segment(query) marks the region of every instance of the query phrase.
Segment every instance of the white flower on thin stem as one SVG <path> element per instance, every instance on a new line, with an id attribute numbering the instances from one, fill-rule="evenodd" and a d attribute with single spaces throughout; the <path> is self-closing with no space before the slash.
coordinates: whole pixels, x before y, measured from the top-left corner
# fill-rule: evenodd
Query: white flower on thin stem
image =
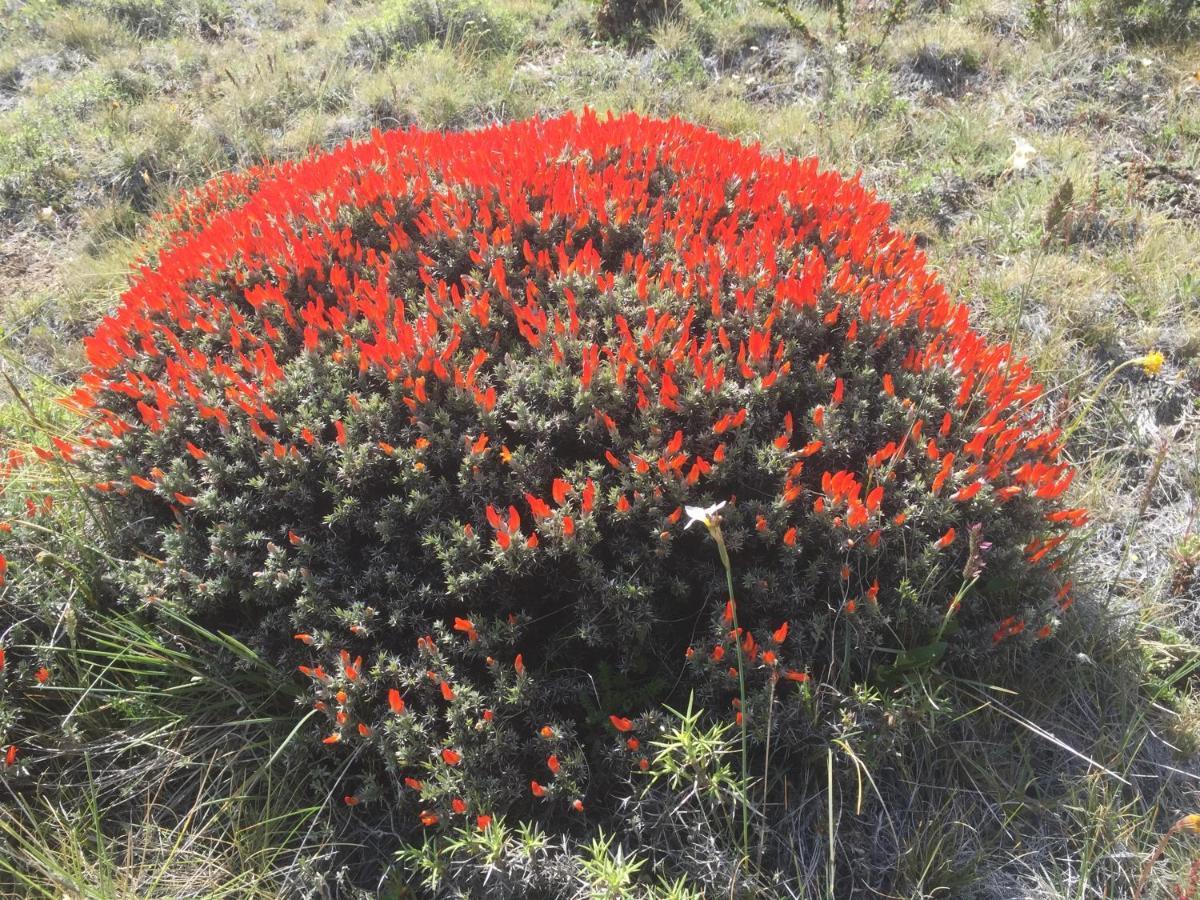
<path id="1" fill-rule="evenodd" d="M 1014 151 L 1008 163 L 1010 171 L 1022 171 L 1028 168 L 1033 159 L 1037 156 L 1038 152 L 1035 147 L 1023 138 L 1013 136 Z"/>
<path id="2" fill-rule="evenodd" d="M 685 526 L 685 530 L 695 523 L 699 523 L 710 529 L 717 523 L 717 514 L 726 504 L 726 500 L 707 507 L 684 506 L 684 511 L 690 519 Z"/>

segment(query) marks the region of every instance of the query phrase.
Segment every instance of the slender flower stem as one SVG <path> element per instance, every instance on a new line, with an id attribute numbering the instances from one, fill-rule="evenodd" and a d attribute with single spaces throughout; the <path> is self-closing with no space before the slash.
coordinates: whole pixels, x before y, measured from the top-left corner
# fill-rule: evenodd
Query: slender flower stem
<path id="1" fill-rule="evenodd" d="M 777 681 L 776 675 L 773 671 L 771 680 L 768 699 L 764 756 L 764 769 L 761 806 L 765 812 L 767 804 L 769 784 L 769 772 L 774 699 Z M 760 829 L 760 833 L 757 851 L 756 865 L 761 865 L 765 844 L 766 829 Z"/>
<path id="2" fill-rule="evenodd" d="M 717 545 L 720 558 L 725 571 L 735 639 L 739 688 L 739 709 L 738 718 L 740 722 L 742 777 L 742 824 L 744 852 L 749 853 L 749 817 L 748 798 L 749 788 L 747 719 L 744 662 L 742 646 L 742 636 L 738 620 L 737 607 L 734 593 L 731 563 L 718 521 L 714 520 L 708 526 L 709 531 Z"/>
<path id="3" fill-rule="evenodd" d="M 684 507 L 689 519 L 685 529 L 698 522 L 704 525 L 717 546 L 722 565 L 725 569 L 729 610 L 734 631 L 739 691 L 738 719 L 740 724 L 741 738 L 742 786 L 742 823 L 743 851 L 748 861 L 749 855 L 749 791 L 748 747 L 745 672 L 742 644 L 742 636 L 737 613 L 737 606 L 734 592 L 731 562 L 720 525 L 720 511 L 727 503 L 723 501 L 708 507 Z"/>
<path id="4" fill-rule="evenodd" d="M 1141 366 L 1147 376 L 1152 376 L 1160 370 L 1163 362 L 1162 354 L 1156 351 L 1149 354 L 1127 360 L 1113 368 L 1102 380 L 1088 399 L 1085 404 L 1065 431 L 1063 439 L 1069 438 L 1082 423 L 1105 389 L 1119 372 L 1132 366 Z"/>
<path id="5" fill-rule="evenodd" d="M 941 641 L 948 626 L 950 621 L 967 594 L 978 581 L 978 576 L 963 583 L 949 605 L 934 639 L 935 643 Z"/>

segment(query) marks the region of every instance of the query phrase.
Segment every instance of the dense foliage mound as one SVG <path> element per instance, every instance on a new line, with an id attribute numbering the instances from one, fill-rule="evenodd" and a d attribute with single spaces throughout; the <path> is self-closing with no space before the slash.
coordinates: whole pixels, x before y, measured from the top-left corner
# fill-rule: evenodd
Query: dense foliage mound
<path id="1" fill-rule="evenodd" d="M 682 123 L 586 114 L 454 134 L 395 131 L 299 161 L 223 177 L 184 201 L 168 218 L 173 234 L 86 345 L 92 369 L 69 401 L 89 419 L 83 439 L 57 452 L 90 471 L 111 550 L 132 561 L 113 573 L 115 595 L 178 608 L 239 638 L 310 686 L 329 753 L 355 759 L 347 803 L 398 794 L 408 822 L 433 827 L 508 811 L 587 817 L 605 808 L 605 775 L 641 765 L 658 703 L 696 693 L 714 715 L 734 715 L 737 643 L 745 660 L 749 727 L 762 739 L 770 703 L 775 753 L 799 752 L 813 728 L 813 683 L 846 683 L 916 659 L 959 665 L 1045 637 L 1069 595 L 1048 575 L 1067 530 L 1084 519 L 1058 502 L 1073 477 L 1025 364 L 972 330 L 911 241 L 888 226 L 889 210 L 858 183 Z M 685 506 L 718 502 L 734 570 L 738 632 L 717 553 L 704 528 L 686 529 Z"/>

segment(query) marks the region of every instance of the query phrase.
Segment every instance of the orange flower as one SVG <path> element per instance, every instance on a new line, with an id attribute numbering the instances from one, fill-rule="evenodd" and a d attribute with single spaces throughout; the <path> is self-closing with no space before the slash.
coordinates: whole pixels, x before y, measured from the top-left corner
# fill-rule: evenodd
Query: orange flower
<path id="1" fill-rule="evenodd" d="M 610 715 L 610 722 L 617 731 L 624 732 L 630 732 L 633 728 L 633 723 L 630 719 L 617 716 L 618 715 Z"/>
<path id="2" fill-rule="evenodd" d="M 39 684 L 43 685 L 47 683 L 50 677 L 50 671 L 44 666 L 38 669 L 35 674 L 35 677 Z"/>
<path id="3" fill-rule="evenodd" d="M 461 760 L 461 755 L 454 750 L 449 748 L 444 748 L 441 752 L 441 757 L 446 764 L 453 766 L 459 764 Z"/>
<path id="4" fill-rule="evenodd" d="M 789 628 L 788 622 L 784 621 L 772 634 L 772 640 L 777 644 L 783 643 L 785 641 L 788 634 Z"/>
<path id="5" fill-rule="evenodd" d="M 345 805 L 352 807 L 357 806 L 361 801 L 357 796 L 351 795 L 347 795 L 343 798 Z"/>
<path id="6" fill-rule="evenodd" d="M 552 773 L 556 775 L 560 772 L 561 766 L 559 761 L 556 755 L 552 754 L 547 758 L 547 766 Z"/>
<path id="7" fill-rule="evenodd" d="M 477 640 L 477 634 L 474 625 L 469 619 L 465 619 L 457 616 L 454 620 L 453 629 L 464 633 L 471 643 Z"/>
<path id="8" fill-rule="evenodd" d="M 976 496 L 982 488 L 984 484 L 982 480 L 977 480 L 962 488 L 951 495 L 950 500 L 958 502 L 964 502 L 969 500 Z"/>
<path id="9" fill-rule="evenodd" d="M 943 549 L 953 543 L 956 536 L 956 532 L 955 528 L 951 527 L 938 539 L 934 546 L 938 549 Z"/>
<path id="10" fill-rule="evenodd" d="M 453 811 L 457 814 L 464 814 L 467 809 L 466 803 L 460 798 L 454 798 L 451 803 Z"/>
<path id="11" fill-rule="evenodd" d="M 405 707 L 405 703 L 397 689 L 393 688 L 388 691 L 388 701 L 391 711 L 396 714 L 404 713 Z"/>
<path id="12" fill-rule="evenodd" d="M 12 767 L 15 763 L 17 758 L 18 750 L 17 746 L 14 744 L 8 746 L 5 756 L 5 767 Z"/>
<path id="13" fill-rule="evenodd" d="M 439 816 L 427 810 L 423 810 L 420 814 L 420 820 L 422 825 L 426 827 L 431 827 L 435 825 L 439 822 Z"/>
<path id="14" fill-rule="evenodd" d="M 533 796 L 541 798 L 546 796 L 546 788 L 536 781 L 531 781 L 530 785 Z"/>
<path id="15" fill-rule="evenodd" d="M 492 824 L 492 817 L 489 815 L 478 815 L 476 818 L 476 825 L 479 830 L 485 830 Z"/>
<path id="16" fill-rule="evenodd" d="M 456 695 L 450 685 L 444 681 L 440 681 L 440 687 L 441 693 L 444 699 L 448 702 L 454 700 Z"/>
<path id="17" fill-rule="evenodd" d="M 552 484 L 552 496 L 556 505 L 561 506 L 565 503 L 568 492 L 572 490 L 570 483 L 560 478 L 554 478 Z"/>

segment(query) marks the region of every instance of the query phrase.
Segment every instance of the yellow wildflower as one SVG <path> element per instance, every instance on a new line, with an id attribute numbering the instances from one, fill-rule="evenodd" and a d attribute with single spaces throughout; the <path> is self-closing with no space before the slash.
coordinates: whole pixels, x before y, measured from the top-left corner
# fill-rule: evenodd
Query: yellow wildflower
<path id="1" fill-rule="evenodd" d="M 1164 363 L 1165 359 L 1164 355 L 1159 351 L 1155 350 L 1143 356 L 1136 358 L 1133 363 L 1142 367 L 1145 374 L 1149 376 L 1153 376 L 1159 373 Z"/>
<path id="2" fill-rule="evenodd" d="M 1192 833 L 1200 833 L 1200 815 L 1196 814 L 1192 814 L 1183 817 L 1175 823 L 1174 830 L 1186 831 Z"/>

